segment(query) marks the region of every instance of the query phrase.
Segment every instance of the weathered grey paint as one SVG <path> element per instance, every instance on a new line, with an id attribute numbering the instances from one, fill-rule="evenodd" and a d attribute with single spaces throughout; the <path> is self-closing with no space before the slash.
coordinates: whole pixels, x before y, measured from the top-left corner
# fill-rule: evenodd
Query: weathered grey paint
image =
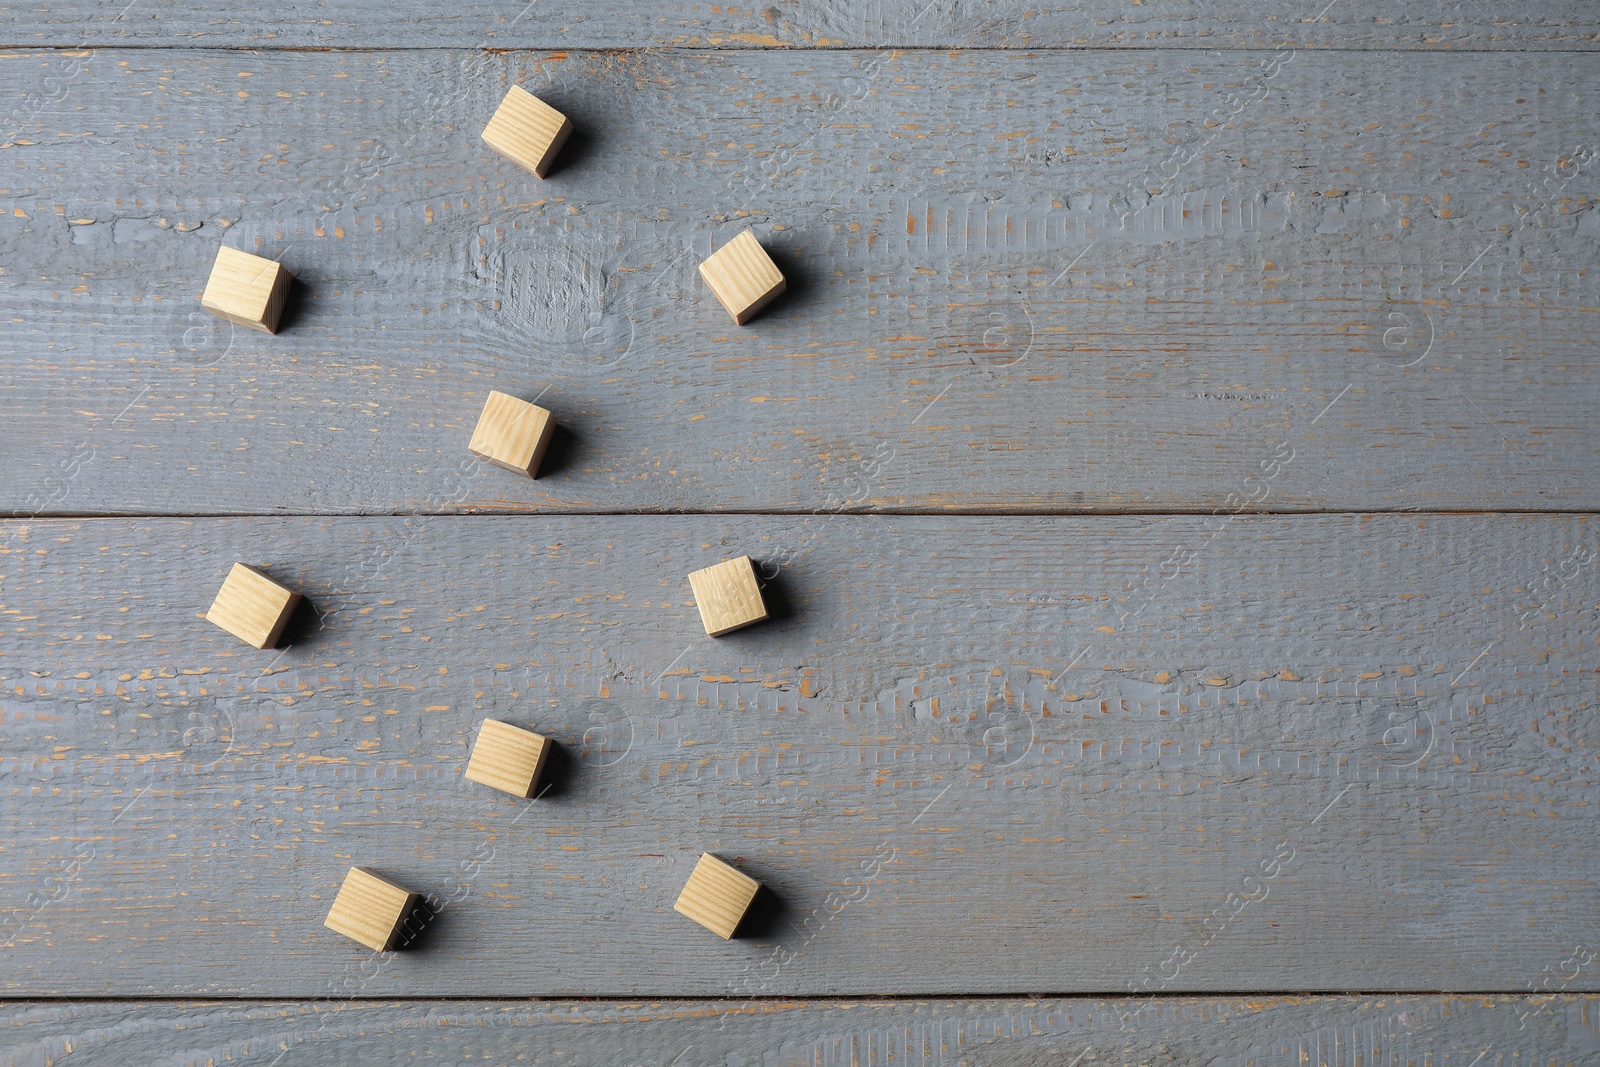
<path id="1" fill-rule="evenodd" d="M 7 526 L 0 587 L 5 623 L 0 789 L 11 811 L 0 877 L 8 935 L 0 993 L 37 996 L 770 995 L 1540 989 L 1595 990 L 1595 966 L 1571 958 L 1598 938 L 1589 885 L 1600 869 L 1589 825 L 1596 798 L 1593 647 L 1600 582 L 1591 520 L 1559 516 L 1138 517 L 487 517 L 47 521 Z M 444 903 L 418 944 L 382 966 L 320 925 L 345 865 L 364 864 Z M 287 650 L 259 653 L 199 618 L 234 560 L 261 565 L 312 601 Z M 460 777 L 479 720 L 489 715 L 541 730 L 563 746 L 552 793 L 530 804 L 494 794 Z M 724 943 L 671 911 L 701 849 L 733 858 L 775 891 L 746 937 Z M 746 551 L 773 571 L 773 621 L 718 640 L 704 637 L 684 577 L 691 569 Z"/>
<path id="2" fill-rule="evenodd" d="M 271 10 L 147 0 L 129 6 L 50 2 L 1 12 L 0 243 L 0 509 L 23 516 L 449 512 L 791 512 L 787 515 L 39 521 L 0 530 L 0 996 L 289 996 L 291 1002 L 37 1001 L 0 1008 L 0 1063 L 1018 1064 L 1564 1064 L 1600 1056 L 1594 1000 L 1557 994 L 1595 989 L 1595 549 L 1590 519 L 1548 515 L 1234 518 L 1238 510 L 1595 510 L 1595 167 L 1595 8 L 1572 0 L 1450 6 L 1427 0 L 1042 6 L 796 0 L 776 7 L 297 3 Z M 441 911 L 405 952 L 378 960 L 319 925 L 347 862 L 367 862 L 431 895 Z M 221 240 L 283 258 L 303 281 L 282 336 L 237 334 L 200 313 L 197 296 Z M 234 558 L 265 564 L 312 597 L 283 653 L 252 653 L 199 618 Z M 482 471 L 464 446 L 488 388 L 542 396 L 565 429 L 538 484 Z M 791 294 L 749 329 L 732 330 L 692 274 L 696 259 L 752 223 L 791 274 Z M 477 721 L 490 714 L 541 728 L 563 744 L 547 796 L 511 803 L 459 778 Z M 580 133 L 545 184 L 483 151 L 476 133 L 512 81 L 569 110 Z M 682 574 L 742 550 L 775 572 L 773 622 L 716 642 L 700 636 Z M 699 849 L 720 849 L 773 888 L 743 939 L 720 944 L 669 910 Z M 1209 518 L 860 518 L 833 512 L 1216 512 Z M 362 997 L 753 996 L 707 1003 L 376 1001 Z M 778 1001 L 770 997 L 923 992 L 962 999 Z M 1493 991 L 1493 995 L 1271 996 L 1371 989 Z M 1044 991 L 1139 998 L 983 999 Z"/>
<path id="3" fill-rule="evenodd" d="M 1221 1067 L 1342 1067 L 1425 1064 L 1435 1067 L 1509 1067 L 1589 1064 L 1600 1049 L 1600 1001 L 1590 997 L 1433 996 L 1167 999 L 1151 1007 L 1130 1001 L 1083 999 L 924 1001 L 775 1001 L 335 1003 L 320 1002 L 20 1004 L 0 1006 L 0 1062 L 21 1067 L 52 1064 L 105 1065 L 324 1067 L 331 1064 L 604 1064 L 610 1067 L 1060 1067 L 1163 1064 Z"/>
<path id="4" fill-rule="evenodd" d="M 0 58 L 0 88 L 20 98 L 0 158 L 0 292 L 1 507 L 17 514 L 973 510 L 1001 512 L 1422 509 L 1587 510 L 1600 507 L 1594 359 L 1600 144 L 1590 122 L 1600 57 L 1373 53 L 616 52 L 549 55 L 435 50 L 336 53 L 126 50 Z M 223 241 L 284 259 L 303 284 L 278 337 L 230 328 L 197 304 L 216 248 Z M 537 483 L 483 470 L 465 446 L 488 389 L 541 397 L 564 428 Z M 791 292 L 748 328 L 733 328 L 694 273 L 699 257 L 753 223 L 792 277 Z M 478 131 L 513 80 L 571 111 L 580 133 L 544 183 L 485 150 Z"/>
<path id="5" fill-rule="evenodd" d="M 1443 6 L 1428 0 L 1350 0 L 1268 4 L 1239 0 L 1207 0 L 1201 3 L 989 3 L 954 0 L 797 0 L 763 6 L 609 2 L 491 2 L 484 0 L 409 2 L 376 6 L 356 0 L 299 0 L 266 10 L 233 0 L 177 4 L 169 0 L 135 0 L 129 6 L 53 0 L 48 4 L 13 7 L 0 14 L 0 41 L 8 45 L 65 47 L 131 45 L 146 47 L 353 48 L 483 47 L 516 48 L 694 47 L 719 49 L 904 47 L 1117 48 L 1213 49 L 1291 45 L 1331 49 L 1524 50 L 1593 50 L 1600 28 L 1593 6 L 1578 0 L 1534 0 Z"/>

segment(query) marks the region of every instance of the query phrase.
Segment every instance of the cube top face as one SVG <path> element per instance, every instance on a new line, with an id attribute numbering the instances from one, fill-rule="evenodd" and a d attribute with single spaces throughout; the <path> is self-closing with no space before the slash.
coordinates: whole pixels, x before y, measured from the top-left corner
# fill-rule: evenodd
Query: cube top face
<path id="1" fill-rule="evenodd" d="M 691 573 L 689 579 L 707 636 L 719 636 L 768 618 L 750 556 L 743 556 Z"/>
<path id="2" fill-rule="evenodd" d="M 378 952 L 388 951 L 394 947 L 405 919 L 419 899 L 419 895 L 384 879 L 365 868 L 351 867 L 325 920 L 325 926 Z"/>
<path id="3" fill-rule="evenodd" d="M 758 882 L 707 852 L 702 855 L 674 907 L 679 912 L 725 939 L 731 939 L 759 889 Z"/>
<path id="4" fill-rule="evenodd" d="M 290 273 L 277 262 L 223 245 L 219 250 L 201 302 L 207 310 L 235 324 L 275 334 L 292 279 Z"/>
<path id="5" fill-rule="evenodd" d="M 503 392 L 491 391 L 482 410 L 468 450 L 480 458 L 526 477 L 536 477 L 539 465 L 552 437 L 555 425 L 551 412 Z"/>
<path id="6" fill-rule="evenodd" d="M 785 279 L 770 257 L 760 245 L 751 231 L 745 230 L 700 264 L 699 272 L 737 325 L 744 325 L 786 288 Z"/>
<path id="7" fill-rule="evenodd" d="M 481 135 L 486 144 L 501 155 L 543 179 L 573 128 L 569 118 L 518 86 L 512 85 Z"/>
<path id="8" fill-rule="evenodd" d="M 502 791 L 521 798 L 531 797 L 550 747 L 548 739 L 538 734 L 496 720 L 484 719 L 465 772 L 467 779 Z"/>
<path id="9" fill-rule="evenodd" d="M 206 619 L 258 649 L 268 649 L 276 645 L 301 596 L 274 581 L 261 571 L 242 563 L 235 563 L 206 615 Z"/>

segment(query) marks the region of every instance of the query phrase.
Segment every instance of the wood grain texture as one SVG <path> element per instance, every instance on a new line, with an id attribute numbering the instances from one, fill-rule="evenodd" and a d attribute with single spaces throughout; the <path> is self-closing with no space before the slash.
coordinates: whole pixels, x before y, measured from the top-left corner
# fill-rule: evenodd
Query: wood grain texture
<path id="1" fill-rule="evenodd" d="M 572 124 L 565 116 L 517 86 L 511 86 L 481 136 L 483 141 L 498 153 L 542 179 L 547 173 L 557 154 L 571 133 Z"/>
<path id="2" fill-rule="evenodd" d="M 1 526 L 0 795 L 13 815 L 0 848 L 0 991 L 11 996 L 786 995 L 1254 990 L 1594 990 L 1595 766 L 1596 529 L 1583 517 L 1476 516 L 1103 517 L 1099 518 L 602 516 L 39 521 Z M 334 959 L 320 939 L 329 890 L 353 862 L 369 865 L 437 902 L 440 912 L 414 947 L 377 968 L 358 949 Z M 259 559 L 309 599 L 288 649 L 258 653 L 200 619 L 216 560 Z M 567 755 L 538 805 L 495 795 L 460 775 L 483 717 L 508 718 L 556 740 Z M 706 638 L 682 575 L 725 556 L 736 545 L 767 565 L 770 622 L 717 640 Z M 771 890 L 772 904 L 726 944 L 671 911 L 701 851 L 728 858 Z"/>
<path id="3" fill-rule="evenodd" d="M 404 932 L 402 928 L 420 899 L 419 895 L 364 868 L 352 867 L 347 873 L 324 922 L 326 928 L 358 942 L 374 952 L 390 951 L 400 941 Z"/>
<path id="4" fill-rule="evenodd" d="M 769 618 L 753 563 L 749 556 L 741 556 L 689 573 L 688 579 L 706 634 L 712 637 L 718 637 Z"/>
<path id="5" fill-rule="evenodd" d="M 274 334 L 293 279 L 278 263 L 222 245 L 219 250 L 201 302 L 203 307 L 234 325 Z"/>
<path id="6" fill-rule="evenodd" d="M 274 648 L 300 601 L 300 595 L 276 582 L 271 577 L 244 563 L 235 561 L 205 616 L 207 620 L 258 649 Z"/>
<path id="7" fill-rule="evenodd" d="M 1024 1067 L 1123 1064 L 1206 1064 L 1212 1067 L 1356 1067 L 1421 1063 L 1439 1067 L 1569 1067 L 1590 1062 L 1600 1046 L 1600 1000 L 1571 996 L 1536 998 L 1425 996 L 1174 999 L 1140 1014 L 1132 1002 L 1084 999 L 830 1002 L 771 1001 L 346 1003 L 341 1002 L 14 1004 L 0 1006 L 0 1061 L 24 1067 L 69 1063 L 86 1067 L 124 1067 L 129 1063 L 323 1067 L 328 1064 L 508 1063 L 545 1065 L 606 1064 L 621 1067 Z"/>
<path id="8" fill-rule="evenodd" d="M 731 939 L 746 915 L 760 887 L 758 883 L 733 866 L 706 852 L 701 856 L 674 905 L 674 910 L 698 923 L 725 940 Z"/>
<path id="9" fill-rule="evenodd" d="M 752 231 L 746 229 L 699 264 L 699 273 L 737 326 L 745 324 L 772 300 L 784 291 L 785 280 L 769 256 L 761 247 Z"/>
<path id="10" fill-rule="evenodd" d="M 1 508 L 17 513 L 403 513 L 469 510 L 710 511 L 1599 509 L 1596 341 L 1599 150 L 1590 120 L 1600 57 L 1362 53 L 682 52 L 507 54 L 440 50 L 334 53 L 103 50 L 0 57 L 0 89 L 21 98 L 0 151 L 0 313 L 15 325 L 0 335 Z M 227 328 L 196 307 L 219 235 L 284 263 L 301 280 L 277 338 Z M 486 473 L 462 449 L 488 387 L 541 400 L 562 426 L 537 484 Z M 486 150 L 477 135 L 511 83 L 520 81 L 573 117 L 578 131 L 543 183 Z M 788 294 L 752 324 L 735 330 L 694 272 L 711 249 L 752 224 L 791 282 Z"/>
<path id="11" fill-rule="evenodd" d="M 532 797 L 551 747 L 550 739 L 498 720 L 484 719 L 463 776 L 468 779 L 523 799 Z"/>
<path id="12" fill-rule="evenodd" d="M 540 465 L 554 435 L 555 426 L 551 412 L 512 395 L 492 390 L 488 394 L 467 448 L 471 454 L 503 469 L 531 478 L 537 477 Z"/>
<path id="13" fill-rule="evenodd" d="M 802 0 L 764 7 L 633 3 L 495 4 L 485 0 L 409 2 L 374 7 L 356 0 L 300 0 L 274 8 L 270 19 L 234 0 L 173 5 L 165 0 L 142 0 L 127 9 L 73 0 L 6 9 L 0 16 L 0 42 L 20 46 L 88 46 L 301 48 L 536 47 L 854 48 L 859 47 L 1186 48 L 1200 50 L 1247 47 L 1382 48 L 1417 50 L 1512 49 L 1594 49 L 1600 24 L 1592 5 L 1576 0 L 1529 0 L 1444 7 L 1426 0 L 1355 0 L 1269 5 L 1240 0 L 1122 5 L 1086 0 L 1047 4 L 935 2 L 924 0 Z"/>

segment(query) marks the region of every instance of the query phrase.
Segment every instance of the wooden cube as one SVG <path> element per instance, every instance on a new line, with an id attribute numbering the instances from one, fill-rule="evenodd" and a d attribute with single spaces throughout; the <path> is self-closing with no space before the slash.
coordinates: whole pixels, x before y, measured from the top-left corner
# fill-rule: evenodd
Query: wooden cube
<path id="1" fill-rule="evenodd" d="M 219 250 L 201 302 L 205 309 L 235 324 L 275 334 L 293 278 L 289 272 L 277 262 L 223 245 Z"/>
<path id="2" fill-rule="evenodd" d="M 260 650 L 275 647 L 302 596 L 279 584 L 262 572 L 242 563 L 235 563 L 206 615 L 206 619 Z"/>
<path id="3" fill-rule="evenodd" d="M 490 391 L 468 448 L 471 453 L 498 466 L 530 478 L 536 477 L 538 468 L 554 432 L 555 425 L 551 412 L 526 401 L 498 391 Z"/>
<path id="4" fill-rule="evenodd" d="M 522 798 L 531 797 L 551 746 L 550 740 L 540 735 L 493 719 L 484 719 L 465 772 L 465 778 Z"/>
<path id="5" fill-rule="evenodd" d="M 351 867 L 325 920 L 325 926 L 378 952 L 388 951 L 395 947 L 405 921 L 420 900 L 420 895 L 386 880 L 364 868 Z"/>
<path id="6" fill-rule="evenodd" d="M 697 606 L 707 635 L 715 637 L 767 619 L 768 615 L 757 582 L 751 557 L 743 556 L 691 573 L 689 579 Z"/>
<path id="7" fill-rule="evenodd" d="M 758 882 L 707 852 L 702 855 L 674 907 L 678 911 L 724 939 L 731 939 L 761 886 Z"/>
<path id="8" fill-rule="evenodd" d="M 557 154 L 572 131 L 572 124 L 567 117 L 520 87 L 512 85 L 481 135 L 484 142 L 501 155 L 543 179 Z"/>
<path id="9" fill-rule="evenodd" d="M 784 277 L 751 232 L 747 229 L 699 265 L 700 273 L 736 324 L 743 325 L 786 289 Z"/>

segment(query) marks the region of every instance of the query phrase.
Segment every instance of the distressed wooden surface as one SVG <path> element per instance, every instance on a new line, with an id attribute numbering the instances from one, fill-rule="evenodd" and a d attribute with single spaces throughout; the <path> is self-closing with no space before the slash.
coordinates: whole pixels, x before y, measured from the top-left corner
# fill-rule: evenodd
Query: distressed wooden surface
<path id="1" fill-rule="evenodd" d="M 1273 4 L 1236 0 L 1126 4 L 1082 1 L 1059 4 L 974 3 L 933 0 L 801 0 L 762 7 L 632 3 L 412 2 L 375 7 L 356 0 L 302 0 L 263 11 L 237 2 L 176 3 L 171 0 L 137 0 L 131 3 L 53 2 L 15 6 L 0 14 L 0 41 L 7 45 L 66 47 L 94 46 L 299 48 L 532 47 L 854 48 L 859 47 L 1185 48 L 1208 49 L 1289 45 L 1320 48 L 1576 50 L 1595 48 L 1600 28 L 1593 5 L 1576 0 L 1512 0 L 1491 5 L 1474 2 L 1445 6 L 1426 0 L 1347 0 Z"/>
<path id="2" fill-rule="evenodd" d="M 99 1003 L 74 1006 L 19 1004 L 0 1006 L 0 1062 L 25 1067 L 54 1064 L 267 1065 L 499 1063 L 633 1067 L 1034 1067 L 1041 1065 L 1207 1064 L 1213 1067 L 1359 1067 L 1424 1063 L 1436 1067 L 1520 1067 L 1531 1062 L 1553 1067 L 1591 1063 L 1600 1046 L 1600 1001 L 1589 997 L 1432 996 L 1174 999 L 1141 1011 L 1137 1002 L 1079 999 L 957 1001 L 536 1003 L 468 1002 L 428 1003 Z"/>
<path id="3" fill-rule="evenodd" d="M 610 511 L 1594 509 L 1599 506 L 1595 362 L 1600 141 L 1591 123 L 1600 59 L 1589 55 L 1339 53 L 789 52 L 239 52 L 115 50 L 10 54 L 0 60 L 0 85 L 17 98 L 0 155 L 0 408 L 0 508 L 19 514 L 397 513 L 488 509 Z M 222 240 L 281 258 L 303 284 L 279 337 L 232 330 L 201 312 L 197 298 Z M 541 399 L 564 428 L 537 483 L 488 474 L 465 452 L 473 421 L 490 387 Z M 694 273 L 700 256 L 752 223 L 791 279 L 791 291 L 749 327 L 733 328 Z M 481 126 L 514 79 L 571 113 L 580 131 L 543 184 L 479 144 Z"/>
<path id="4" fill-rule="evenodd" d="M 1566 962 L 1595 939 L 1595 616 L 1600 590 L 1592 521 L 1568 516 L 1019 517 L 505 517 L 62 520 L 6 524 L 0 568 L 4 710 L 0 794 L 11 812 L 0 860 L 5 948 L 0 991 L 14 996 L 783 995 L 1412 989 L 1489 991 L 1596 988 L 1593 965 Z M 320 926 L 345 867 L 358 863 L 436 898 L 440 913 L 411 948 L 382 964 Z M 312 601 L 282 652 L 253 651 L 199 617 L 234 559 L 258 563 Z M 560 743 L 551 792 L 530 805 L 470 784 L 460 776 L 478 723 L 486 715 L 535 729 Z M 726 944 L 670 910 L 694 860 L 706 849 L 733 860 L 773 890 L 746 936 Z M 738 551 L 766 563 L 774 620 L 719 640 L 704 637 L 685 575 Z"/>
<path id="5" fill-rule="evenodd" d="M 155 516 L 0 523 L 0 995 L 35 1000 L 0 1006 L 0 1063 L 479 1062 L 693 1064 L 1579 1064 L 1600 1058 L 1595 978 L 1596 534 L 1581 514 L 1236 516 L 1237 511 L 1596 510 L 1596 389 L 1597 9 L 1574 1 L 1471 3 L 981 5 L 803 0 L 771 7 L 503 4 L 86 4 L 78 0 L 0 10 L 0 411 L 0 513 Z M 365 863 L 428 894 L 436 915 L 403 953 L 376 958 L 320 927 L 348 864 Z M 198 310 L 206 269 L 221 241 L 283 259 L 303 282 L 277 339 L 229 329 Z M 228 564 L 246 558 L 310 596 L 283 652 L 250 651 L 200 618 Z M 487 390 L 539 397 L 564 427 L 538 483 L 500 477 L 464 451 Z M 545 184 L 489 154 L 477 134 L 512 81 L 572 113 L 579 133 Z M 693 264 L 748 224 L 777 255 L 792 291 L 750 328 L 728 328 Z M 461 779 L 478 721 L 491 714 L 556 738 L 549 794 L 521 803 Z M 770 887 L 741 939 L 722 944 L 670 910 L 700 851 L 722 853 Z M 684 575 L 741 551 L 764 562 L 772 621 L 717 641 L 703 637 Z M 755 998 L 634 1004 L 374 998 L 664 995 Z M 833 516 L 847 511 L 1134 512 L 1094 518 Z M 699 515 L 383 517 L 464 511 L 691 512 Z M 962 999 L 778 1001 L 889 993 Z M 1374 989 L 1457 994 L 1272 997 Z"/>

